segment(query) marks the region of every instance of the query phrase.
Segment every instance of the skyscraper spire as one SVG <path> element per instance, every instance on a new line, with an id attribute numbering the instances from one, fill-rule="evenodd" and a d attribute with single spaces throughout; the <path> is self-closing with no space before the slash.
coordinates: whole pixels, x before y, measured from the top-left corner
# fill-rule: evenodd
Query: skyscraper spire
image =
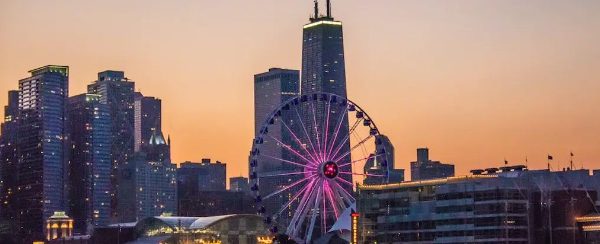
<path id="1" fill-rule="evenodd" d="M 331 0 L 327 0 L 327 18 L 332 18 L 331 9 Z"/>

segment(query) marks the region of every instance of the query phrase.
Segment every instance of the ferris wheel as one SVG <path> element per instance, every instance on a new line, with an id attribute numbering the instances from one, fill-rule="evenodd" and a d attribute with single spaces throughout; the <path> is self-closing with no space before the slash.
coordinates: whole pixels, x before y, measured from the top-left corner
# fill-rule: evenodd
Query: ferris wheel
<path id="1" fill-rule="evenodd" d="M 382 143 L 378 137 L 380 132 L 372 119 L 357 105 L 344 97 L 327 93 L 315 93 L 293 97 L 281 105 L 268 115 L 253 143 L 250 155 L 250 175 L 251 189 L 254 195 L 258 213 L 263 216 L 266 223 L 274 234 L 286 234 L 299 242 L 309 242 L 330 229 L 344 211 L 355 202 L 353 191 L 354 184 L 361 180 L 377 178 L 384 183 L 388 177 L 386 152 L 384 148 L 377 146 Z"/>

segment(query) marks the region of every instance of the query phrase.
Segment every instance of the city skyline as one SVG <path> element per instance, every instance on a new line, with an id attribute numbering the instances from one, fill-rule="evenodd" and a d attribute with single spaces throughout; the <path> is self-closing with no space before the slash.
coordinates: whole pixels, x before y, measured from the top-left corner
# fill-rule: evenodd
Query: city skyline
<path id="1" fill-rule="evenodd" d="M 333 15 L 344 22 L 349 98 L 365 107 L 384 133 L 390 137 L 396 149 L 397 167 L 407 169 L 414 158 L 414 149 L 425 146 L 434 149 L 434 158 L 455 163 L 459 175 L 482 166 L 501 166 L 505 157 L 511 163 L 523 163 L 527 157 L 531 168 L 545 168 L 547 153 L 554 155 L 554 170 L 559 162 L 566 168 L 571 150 L 576 156 L 576 166 L 583 162 L 587 168 L 598 167 L 600 135 L 600 99 L 594 92 L 599 90 L 600 47 L 596 45 L 600 39 L 600 17 L 592 15 L 600 9 L 600 4 L 590 2 L 573 5 L 556 1 L 536 1 L 513 5 L 501 2 L 481 3 L 466 1 L 456 5 L 445 3 L 380 1 L 359 11 L 359 1 L 337 2 Z M 0 52 L 0 81 L 0 90 L 15 90 L 17 81 L 26 76 L 27 70 L 49 64 L 70 65 L 70 95 L 81 94 L 99 72 L 105 70 L 123 70 L 136 84 L 136 91 L 151 94 L 163 101 L 163 130 L 173 137 L 172 162 L 197 161 L 204 157 L 218 158 L 231 165 L 228 176 L 247 176 L 247 155 L 253 135 L 252 75 L 273 67 L 300 69 L 301 26 L 307 23 L 311 7 L 310 1 L 290 3 L 229 1 L 211 3 L 214 9 L 201 9 L 201 4 L 189 2 L 161 10 L 161 4 L 124 3 L 113 14 L 118 17 L 133 16 L 121 28 L 103 29 L 117 23 L 115 19 L 91 20 L 108 12 L 115 3 L 87 5 L 87 9 L 98 8 L 87 18 L 77 10 L 81 3 L 64 6 L 64 2 L 54 4 L 1 3 L 0 10 Z M 25 6 L 33 8 L 50 8 L 65 15 L 45 34 L 60 33 L 35 40 L 28 31 L 41 24 L 45 15 L 18 20 Z M 228 32 L 207 25 L 213 12 L 237 12 L 228 16 L 232 19 L 223 22 Z M 211 52 L 206 48 L 216 44 L 225 53 Z M 69 21 L 68 17 L 79 17 L 87 27 Z M 165 11 L 165 16 L 145 18 L 144 14 L 155 14 Z M 265 9 L 269 11 L 271 18 L 259 15 Z M 0 92 L 0 101 L 6 101 L 6 92 Z M 544 14 L 535 10 L 544 6 Z M 71 48 L 82 48 L 78 53 Z"/>

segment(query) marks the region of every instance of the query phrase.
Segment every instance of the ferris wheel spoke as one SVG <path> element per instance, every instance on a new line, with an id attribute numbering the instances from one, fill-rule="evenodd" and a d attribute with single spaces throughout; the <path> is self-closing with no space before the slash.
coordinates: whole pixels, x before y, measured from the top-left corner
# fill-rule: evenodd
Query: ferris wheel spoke
<path id="1" fill-rule="evenodd" d="M 319 158 L 323 161 L 324 161 L 323 153 L 322 153 L 321 149 L 321 145 L 319 133 L 319 129 L 317 123 L 316 116 L 316 112 L 315 107 L 313 103 L 311 103 L 314 126 L 314 128 L 313 130 L 315 134 L 317 143 L 317 148 L 319 152 L 318 157 Z"/>
<path id="2" fill-rule="evenodd" d="M 318 154 L 312 141 L 311 137 L 310 137 L 305 124 L 303 121 L 302 116 L 300 116 L 300 114 L 297 108 L 295 108 L 295 111 L 297 115 L 303 130 L 304 134 L 308 140 L 312 150 L 315 158 L 318 158 Z"/>
<path id="3" fill-rule="evenodd" d="M 277 217 L 278 215 L 279 217 L 286 208 L 287 208 L 297 199 L 305 192 L 309 189 L 311 189 L 314 184 L 316 180 L 317 179 L 313 179 L 298 192 L 283 206 L 276 212 Z"/>
<path id="4" fill-rule="evenodd" d="M 312 204 L 317 195 L 314 190 L 316 186 L 313 186 L 311 191 L 307 191 L 308 194 L 304 196 L 299 206 L 299 211 L 296 211 L 292 220 L 289 226 L 288 225 L 288 229 L 287 233 L 292 235 L 293 236 L 297 236 L 299 230 L 302 226 L 302 224 L 307 215 L 307 211 L 311 209 Z M 318 185 L 318 181 L 317 184 L 315 185 Z"/>
<path id="5" fill-rule="evenodd" d="M 367 152 L 367 150 L 365 146 L 364 143 L 360 145 L 361 148 L 363 152 L 363 156 L 367 155 L 371 155 Z M 357 133 L 353 133 L 355 139 L 359 141 L 361 140 L 359 136 L 358 137 Z"/>
<path id="6" fill-rule="evenodd" d="M 344 172 L 340 172 L 340 174 L 351 175 L 363 176 L 380 177 L 384 177 L 384 175 L 372 174 L 368 174 L 354 173 Z"/>
<path id="7" fill-rule="evenodd" d="M 269 135 L 272 139 L 276 141 L 280 144 L 282 145 L 282 147 L 286 149 L 302 159 L 307 163 L 311 165 L 312 165 L 316 166 L 316 162 L 314 162 L 308 159 L 301 154 L 297 151 L 292 148 L 291 146 L 286 144 L 282 142 L 276 138 L 272 136 Z"/>
<path id="8" fill-rule="evenodd" d="M 321 233 L 323 234 L 326 233 L 327 223 L 327 214 L 326 199 L 326 195 L 324 192 L 324 186 L 323 184 L 322 195 L 321 193 L 322 200 L 323 212 L 321 213 L 322 219 Z"/>
<path id="9" fill-rule="evenodd" d="M 337 161 L 336 162 L 351 154 L 351 152 L 365 143 L 370 139 L 373 138 L 373 135 L 369 135 L 369 136 L 363 139 L 357 144 L 352 147 L 349 151 L 334 159 L 333 161 Z"/>
<path id="10" fill-rule="evenodd" d="M 370 159 L 379 157 L 385 155 L 383 154 L 378 154 L 376 155 L 372 155 L 368 157 L 363 158 L 355 160 L 349 163 L 341 164 L 339 166 L 340 168 L 343 167 L 359 162 L 366 160 L 370 160 Z"/>
<path id="11" fill-rule="evenodd" d="M 331 154 L 333 150 L 338 137 L 339 132 L 342 124 L 347 115 L 347 111 L 344 110 L 339 113 L 342 114 L 338 116 L 338 122 L 335 131 L 333 135 L 333 139 L 330 142 L 329 150 L 325 152 L 328 158 Z"/>
<path id="12" fill-rule="evenodd" d="M 263 198 L 265 200 L 266 200 L 287 190 L 298 185 L 299 184 L 312 178 L 316 177 L 316 175 L 312 175 L 312 176 L 305 178 L 301 180 L 295 182 L 281 189 L 274 192 Z"/>
<path id="13" fill-rule="evenodd" d="M 293 171 L 295 172 L 288 172 L 277 174 L 263 175 L 259 176 L 259 178 L 276 177 L 280 176 L 297 175 L 302 174 L 306 174 L 306 172 L 299 172 Z"/>
<path id="14" fill-rule="evenodd" d="M 322 150 L 323 158 L 324 160 L 326 155 L 327 149 L 327 144 L 329 131 L 329 127 L 331 108 L 331 104 L 329 101 L 327 107 L 327 112 L 325 125 L 323 129 L 324 133 L 323 134 L 324 136 L 322 144 L 323 149 Z"/>
<path id="15" fill-rule="evenodd" d="M 339 193 L 342 197 L 340 198 L 343 199 L 347 201 L 349 205 L 356 200 L 355 199 L 344 187 L 342 187 L 338 182 L 334 182 L 336 186 L 336 191 L 337 189 Z M 343 197 L 344 196 L 346 197 Z M 347 198 L 349 199 L 346 199 Z"/>
<path id="16" fill-rule="evenodd" d="M 346 180 L 340 177 L 337 177 L 334 179 L 340 182 L 344 183 L 350 186 L 354 186 L 352 182 Z"/>
<path id="17" fill-rule="evenodd" d="M 316 157 L 317 156 L 312 154 L 314 153 L 309 152 L 309 151 L 304 145 L 298 137 L 291 129 L 282 119 L 281 122 L 291 134 L 300 148 L 304 149 L 304 150 L 311 159 L 312 161 L 316 162 L 318 161 Z"/>
<path id="18" fill-rule="evenodd" d="M 325 181 L 325 183 L 324 187 L 326 195 L 333 210 L 336 218 L 339 217 L 338 211 L 337 208 L 336 203 L 333 196 L 333 191 L 330 186 L 329 183 L 329 181 Z"/>
<path id="19" fill-rule="evenodd" d="M 298 205 L 297 209 L 294 213 L 293 217 L 288 226 L 286 233 L 291 234 L 289 235 L 295 236 L 297 223 L 303 215 L 304 215 L 307 204 L 310 203 L 314 195 L 314 190 L 317 184 L 318 184 L 318 180 L 308 187 Z"/>
<path id="20" fill-rule="evenodd" d="M 316 167 L 309 165 L 307 165 L 295 162 L 288 160 L 283 159 L 276 157 L 273 156 L 260 154 L 259 156 L 261 156 L 273 159 L 282 162 L 298 166 L 303 167 L 305 167 L 309 169 L 316 170 Z"/>
<path id="21" fill-rule="evenodd" d="M 317 217 L 319 207 L 322 195 L 321 193 L 322 191 L 322 186 L 320 186 L 317 190 L 317 196 L 316 194 L 315 202 L 313 206 L 312 211 L 310 222 L 307 232 L 307 236 L 306 240 L 308 243 L 312 239 L 312 235 Z"/>
<path id="22" fill-rule="evenodd" d="M 346 207 L 346 204 L 345 197 L 341 194 L 337 188 L 340 186 L 337 183 L 333 182 L 331 182 L 331 183 L 329 186 L 330 189 L 332 189 L 332 194 L 333 194 L 335 198 L 335 201 L 339 206 L 342 212 Z"/>
<path id="23" fill-rule="evenodd" d="M 345 143 L 349 140 L 350 136 L 358 126 L 360 122 L 361 122 L 363 118 L 361 118 L 356 121 L 350 129 L 347 135 L 343 138 L 341 142 L 336 148 L 336 149 L 332 155 L 328 155 L 328 159 L 331 160 L 331 159 L 336 157 L 339 152 L 343 147 Z"/>

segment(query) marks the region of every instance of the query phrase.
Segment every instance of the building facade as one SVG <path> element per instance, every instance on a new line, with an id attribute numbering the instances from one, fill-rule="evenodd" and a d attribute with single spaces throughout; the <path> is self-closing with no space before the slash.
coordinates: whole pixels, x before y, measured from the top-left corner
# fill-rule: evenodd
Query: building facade
<path id="1" fill-rule="evenodd" d="M 108 105 L 100 102 L 100 96 L 93 94 L 82 94 L 69 98 L 68 119 L 70 137 L 69 188 L 70 197 L 69 204 L 70 214 L 75 224 L 74 229 L 76 233 L 88 234 L 93 227 L 109 225 L 110 221 L 110 191 L 111 155 L 111 119 Z"/>
<path id="2" fill-rule="evenodd" d="M 45 220 L 56 211 L 63 211 L 66 206 L 66 168 L 67 158 L 65 154 L 66 150 L 66 110 L 67 104 L 69 68 L 65 66 L 56 66 L 52 65 L 30 70 L 31 76 L 19 81 L 19 121 L 17 150 L 18 156 L 17 175 L 17 186 L 15 207 L 17 214 L 17 220 L 20 234 L 26 237 L 40 240 L 44 240 Z"/>
<path id="3" fill-rule="evenodd" d="M 191 216 L 200 217 L 216 215 L 239 214 L 256 214 L 254 198 L 243 192 L 223 191 L 202 191 L 191 194 L 179 199 L 178 214 L 181 216 Z"/>
<path id="4" fill-rule="evenodd" d="M 189 194 L 194 194 L 201 191 L 226 191 L 226 171 L 227 165 L 219 161 L 211 162 L 211 159 L 202 159 L 200 163 L 189 162 L 189 161 L 181 163 L 180 166 L 177 170 L 178 191 L 180 196 L 184 197 Z"/>
<path id="5" fill-rule="evenodd" d="M 149 142 L 150 138 L 155 131 L 158 133 L 162 133 L 161 129 L 162 127 L 161 119 L 162 103 L 161 99 L 153 97 L 144 96 L 140 93 L 136 91 L 135 96 L 134 110 L 135 116 L 135 151 L 138 152 L 145 143 Z"/>
<path id="6" fill-rule="evenodd" d="M 286 69 L 272 68 L 267 72 L 259 74 L 254 76 L 255 128 L 255 136 L 259 135 L 267 117 L 277 108 L 285 102 L 299 94 L 300 84 L 300 76 L 299 71 Z M 263 157 L 256 168 L 250 167 L 256 171 L 251 173 L 251 179 L 253 174 L 260 179 L 263 192 L 274 192 L 286 185 L 294 176 L 265 177 L 268 175 L 276 175 L 282 172 L 293 170 L 292 166 L 274 158 L 277 158 L 291 161 L 295 160 L 292 154 L 287 150 L 282 147 L 271 137 L 266 137 L 263 146 L 263 154 L 268 155 L 273 158 Z M 296 131 L 297 124 L 296 123 L 297 119 L 288 115 L 282 115 L 282 119 L 288 128 L 283 125 L 270 129 L 269 135 L 288 145 L 295 145 L 290 130 Z M 277 197 L 266 200 L 263 203 L 268 211 L 274 211 L 286 202 L 286 199 Z"/>
<path id="7" fill-rule="evenodd" d="M 120 183 L 119 202 L 120 222 L 135 222 L 147 217 L 158 216 L 165 214 L 177 214 L 177 192 L 176 165 L 171 163 L 170 152 L 170 143 L 164 139 L 163 135 L 155 133 L 150 139 L 149 143 L 145 146 L 120 168 L 119 179 Z"/>
<path id="8" fill-rule="evenodd" d="M 417 151 L 417 161 L 411 162 L 411 181 L 426 180 L 440 178 L 452 177 L 455 173 L 455 169 L 454 165 L 450 164 L 445 164 L 438 161 L 433 161 L 429 159 L 429 148 L 418 148 Z"/>
<path id="9" fill-rule="evenodd" d="M 587 170 L 556 172 L 542 171 L 526 171 L 524 166 L 504 168 L 499 172 L 412 182 L 378 185 L 369 185 L 359 186 L 357 207 L 359 213 L 360 243 L 541 243 L 583 243 L 584 236 L 577 225 L 577 218 L 597 211 L 600 175 L 590 175 Z"/>
<path id="10" fill-rule="evenodd" d="M 17 166 L 18 162 L 17 145 L 18 139 L 17 135 L 19 123 L 19 91 L 8 91 L 8 104 L 4 108 L 4 118 L 0 128 L 0 199 L 0 219 L 7 221 L 13 228 L 16 220 L 15 203 L 15 195 L 17 188 Z"/>
<path id="11" fill-rule="evenodd" d="M 237 192 L 249 193 L 250 191 L 249 183 L 249 179 L 245 177 L 233 177 L 231 178 L 230 179 L 230 191 Z"/>
<path id="12" fill-rule="evenodd" d="M 117 210 L 119 189 L 118 174 L 120 166 L 124 164 L 133 156 L 135 143 L 134 130 L 135 119 L 134 118 L 134 97 L 135 83 L 126 78 L 123 71 L 109 71 L 98 72 L 98 79 L 88 86 L 88 93 L 93 94 L 100 95 L 100 102 L 108 105 L 111 118 L 111 142 L 111 160 L 112 164 L 111 169 L 111 221 L 119 221 L 120 217 Z"/>

